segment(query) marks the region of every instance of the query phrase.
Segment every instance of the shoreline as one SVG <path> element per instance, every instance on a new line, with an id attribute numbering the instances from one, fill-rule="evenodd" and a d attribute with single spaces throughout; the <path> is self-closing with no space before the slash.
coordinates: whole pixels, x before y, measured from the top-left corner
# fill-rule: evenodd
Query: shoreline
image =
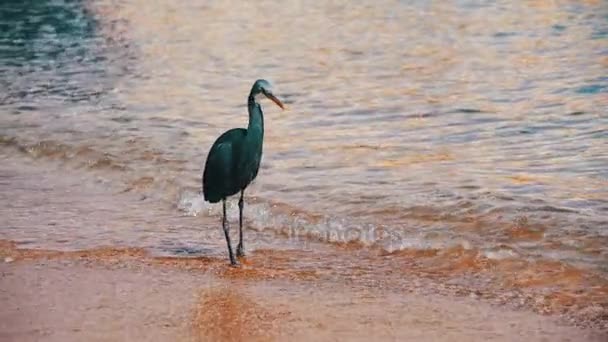
<path id="1" fill-rule="evenodd" d="M 453 340 L 509 340 L 509 336 L 523 332 L 530 341 L 550 331 L 561 331 L 555 338 L 574 335 L 571 341 L 583 336 L 592 341 L 598 336 L 608 337 L 608 320 L 606 314 L 606 282 L 592 273 L 550 261 L 535 263 L 522 260 L 487 260 L 477 255 L 474 249 L 417 250 L 389 253 L 359 246 L 330 244 L 306 240 L 303 244 L 278 236 L 257 240 L 250 229 L 247 257 L 239 269 L 227 266 L 224 241 L 213 216 L 184 216 L 154 199 L 148 199 L 138 191 L 123 191 L 121 180 L 98 178 L 97 174 L 71 168 L 66 165 L 4 154 L 3 175 L 5 229 L 0 237 L 0 270 L 9 277 L 3 277 L 1 287 L 6 289 L 1 305 L 13 303 L 14 312 L 1 312 L 10 321 L 21 304 L 25 305 L 39 293 L 46 293 L 56 300 L 0 330 L 27 335 L 34 339 L 46 330 L 39 327 L 50 324 L 51 334 L 63 333 L 65 329 L 47 322 L 38 312 L 59 312 L 65 309 L 81 310 L 68 305 L 71 293 L 108 292 L 113 287 L 102 280 L 96 282 L 98 272 L 103 273 L 116 284 L 133 284 L 142 288 L 158 283 L 164 294 L 150 303 L 142 299 L 131 312 L 122 312 L 122 307 L 130 306 L 129 297 L 115 299 L 113 312 L 91 307 L 88 314 L 118 315 L 117 320 L 133 319 L 133 323 L 117 329 L 145 324 L 136 317 L 151 310 L 163 316 L 164 298 L 181 289 L 188 294 L 188 299 L 177 299 L 189 314 L 175 319 L 182 323 L 195 321 L 195 306 L 202 301 L 239 312 L 243 301 L 256 308 L 265 319 L 255 324 L 273 332 L 278 340 L 343 339 L 355 340 L 364 336 L 385 339 L 423 339 L 436 330 Z M 187 337 L 217 335 L 214 340 L 238 340 L 243 338 L 221 335 L 234 329 L 219 328 L 212 331 L 194 332 L 181 328 L 159 327 L 158 337 L 176 331 Z M 221 284 L 230 291 L 203 296 L 200 281 Z M 225 317 L 249 320 L 234 313 L 214 312 L 210 315 L 198 314 L 206 322 Z M 45 292 L 41 291 L 40 277 L 58 280 Z M 342 302 L 319 302 L 311 307 L 310 298 L 342 298 Z M 30 286 L 23 288 L 7 283 L 11 274 Z M 451 323 L 450 328 L 439 326 L 422 327 L 426 321 Z M 68 331 L 69 338 L 81 340 L 82 328 L 75 332 Z M 284 316 L 281 307 L 289 307 L 295 318 Z M 247 293 L 233 299 L 233 289 Z M 255 231 L 257 238 L 266 232 Z M 89 305 L 83 298 L 82 307 Z M 390 314 L 382 310 L 391 307 Z"/>
<path id="2" fill-rule="evenodd" d="M 490 305 L 479 299 L 396 291 L 381 286 L 357 288 L 343 282 L 331 281 L 313 274 L 304 275 L 297 270 L 268 266 L 262 261 L 268 254 L 255 252 L 240 269 L 229 267 L 223 259 L 151 257 L 141 250 L 131 248 L 121 249 L 103 248 L 74 252 L 17 249 L 14 243 L 4 241 L 0 243 L 1 300 L 1 340 L 33 341 L 43 337 L 45 341 L 97 340 L 199 341 L 208 340 L 228 341 L 307 340 L 395 340 L 480 341 L 511 341 L 514 337 L 531 341 L 551 340 L 562 341 L 602 341 L 608 334 L 598 329 L 567 326 L 555 317 Z"/>

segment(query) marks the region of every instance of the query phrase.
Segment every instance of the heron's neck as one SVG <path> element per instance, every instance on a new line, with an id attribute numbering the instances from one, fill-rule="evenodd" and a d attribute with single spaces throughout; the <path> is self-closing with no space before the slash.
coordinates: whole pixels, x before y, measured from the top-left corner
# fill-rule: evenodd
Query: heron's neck
<path id="1" fill-rule="evenodd" d="M 248 127 L 248 134 L 259 136 L 263 137 L 264 131 L 264 122 L 262 109 L 260 104 L 256 101 L 254 97 L 250 95 L 248 99 L 249 122 Z"/>

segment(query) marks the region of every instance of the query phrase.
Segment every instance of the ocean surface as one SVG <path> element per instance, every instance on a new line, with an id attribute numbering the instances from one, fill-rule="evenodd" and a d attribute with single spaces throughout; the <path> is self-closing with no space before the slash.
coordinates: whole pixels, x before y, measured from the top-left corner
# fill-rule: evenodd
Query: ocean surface
<path id="1" fill-rule="evenodd" d="M 608 310 L 608 5 L 606 1 L 330 1 L 312 4 L 303 1 L 209 2 L 185 1 L 113 1 L 5 0 L 0 5 L 0 154 L 4 163 L 0 177 L 2 203 L 0 237 L 36 248 L 77 249 L 108 245 L 142 247 L 160 255 L 227 257 L 220 224 L 221 206 L 203 202 L 200 186 L 203 166 L 211 144 L 225 129 L 247 126 L 246 96 L 256 78 L 268 79 L 289 109 L 283 112 L 269 101 L 263 102 L 266 132 L 262 165 L 258 178 L 246 191 L 246 249 L 307 250 L 300 262 L 329 268 L 328 260 L 316 260 L 314 256 L 332 253 L 344 272 L 387 270 L 398 265 L 407 276 L 409 261 L 437 276 L 473 286 L 526 291 L 550 297 L 558 292 L 560 305 L 602 305 Z M 229 213 L 235 240 L 239 214 L 233 198 Z"/>

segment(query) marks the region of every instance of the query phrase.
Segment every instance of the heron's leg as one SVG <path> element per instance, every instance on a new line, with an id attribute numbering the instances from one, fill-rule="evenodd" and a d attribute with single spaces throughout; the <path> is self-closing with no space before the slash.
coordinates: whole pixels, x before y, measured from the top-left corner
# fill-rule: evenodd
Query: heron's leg
<path id="1" fill-rule="evenodd" d="M 228 225 L 226 213 L 226 201 L 224 198 L 222 201 L 223 207 L 223 211 L 222 224 L 227 244 L 229 255 L 231 265 L 233 266 L 237 265 L 235 258 L 233 254 L 230 239 Z"/>
<path id="2" fill-rule="evenodd" d="M 238 203 L 239 209 L 239 242 L 237 246 L 237 257 L 242 257 L 246 254 L 244 252 L 243 241 L 243 216 L 244 200 L 243 195 L 244 197 L 244 190 L 241 190 L 241 195 Z"/>

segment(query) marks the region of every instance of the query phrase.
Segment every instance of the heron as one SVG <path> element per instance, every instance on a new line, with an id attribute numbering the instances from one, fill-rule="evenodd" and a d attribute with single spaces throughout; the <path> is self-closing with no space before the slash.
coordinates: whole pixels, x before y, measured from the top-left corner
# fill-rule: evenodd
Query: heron
<path id="1" fill-rule="evenodd" d="M 223 209 L 222 218 L 222 225 L 227 245 L 231 266 L 237 265 L 232 249 L 226 213 L 226 199 L 240 192 L 240 198 L 238 203 L 239 211 L 239 241 L 236 252 L 237 257 L 245 256 L 243 241 L 243 223 L 244 193 L 249 184 L 256 178 L 259 170 L 263 149 L 264 129 L 264 121 L 263 112 L 259 100 L 264 97 L 271 100 L 282 109 L 286 108 L 283 103 L 273 94 L 270 82 L 263 79 L 259 79 L 254 82 L 248 97 L 248 106 L 249 120 L 247 128 L 234 128 L 226 131 L 215 140 L 208 153 L 202 179 L 202 188 L 205 201 L 216 203 L 221 200 Z"/>

